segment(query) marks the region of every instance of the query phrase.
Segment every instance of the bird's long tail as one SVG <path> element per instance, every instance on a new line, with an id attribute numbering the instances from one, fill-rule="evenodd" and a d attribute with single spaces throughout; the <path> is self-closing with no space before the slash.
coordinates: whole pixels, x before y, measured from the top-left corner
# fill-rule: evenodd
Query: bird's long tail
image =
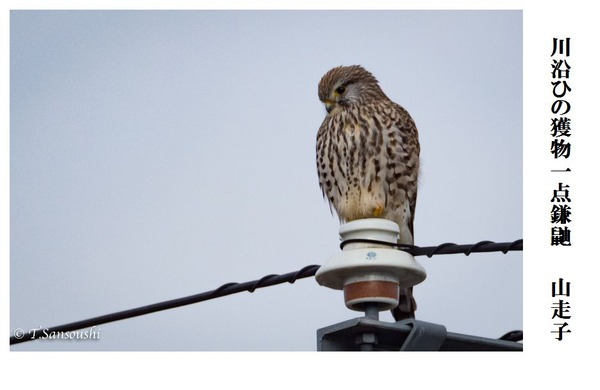
<path id="1" fill-rule="evenodd" d="M 392 309 L 391 312 L 395 320 L 398 321 L 410 318 L 415 318 L 416 302 L 413 295 L 413 287 L 401 289 L 399 298 L 399 302 L 398 306 Z"/>
<path id="2" fill-rule="evenodd" d="M 417 308 L 416 302 L 413 295 L 413 287 L 405 288 L 400 287 L 399 302 L 397 306 L 391 310 L 392 315 L 396 321 L 412 318 L 415 318 L 415 312 Z M 398 241 L 399 246 L 405 244 L 410 245 L 414 245 L 412 219 L 408 224 L 409 235 L 401 236 Z M 398 226 L 403 226 L 400 222 Z"/>

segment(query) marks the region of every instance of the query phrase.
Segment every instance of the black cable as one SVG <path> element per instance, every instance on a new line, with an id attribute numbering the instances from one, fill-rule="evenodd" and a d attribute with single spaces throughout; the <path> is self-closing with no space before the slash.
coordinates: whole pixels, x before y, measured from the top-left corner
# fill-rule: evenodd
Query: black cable
<path id="1" fill-rule="evenodd" d="M 499 338 L 501 340 L 512 341 L 514 342 L 523 341 L 523 331 L 519 330 L 514 330 L 509 332 L 508 332 Z"/>
<path id="2" fill-rule="evenodd" d="M 444 243 L 437 246 L 424 247 L 420 247 L 412 245 L 396 244 L 383 241 L 368 239 L 350 239 L 339 243 L 342 250 L 346 244 L 353 243 L 367 243 L 387 245 L 409 253 L 414 256 L 418 256 L 425 255 L 430 258 L 434 255 L 449 254 L 464 254 L 468 256 L 472 253 L 485 252 L 501 252 L 505 254 L 510 251 L 523 251 L 523 240 L 521 239 L 512 242 L 496 243 L 492 241 L 481 241 L 475 244 L 464 245 L 460 245 L 453 243 Z"/>
<path id="3" fill-rule="evenodd" d="M 315 275 L 321 265 L 309 265 L 297 271 L 279 275 L 271 274 L 257 280 L 241 283 L 227 283 L 214 290 L 189 296 L 113 313 L 49 328 L 43 330 L 37 329 L 35 333 L 31 331 L 22 335 L 10 337 L 10 345 L 17 344 L 39 338 L 46 334 L 52 334 L 72 331 L 152 313 L 196 303 L 244 291 L 253 292 L 258 288 L 266 287 L 284 283 L 293 283 L 299 279 L 310 277 Z M 471 245 L 460 245 L 448 243 L 432 247 L 400 246 L 399 249 L 404 250 L 414 256 L 426 255 L 431 258 L 433 255 L 462 253 L 468 256 L 471 253 L 500 251 L 505 254 L 509 251 L 522 250 L 522 239 L 509 243 L 496 243 L 489 241 L 484 241 Z M 379 241 L 359 239 L 361 240 L 349 240 L 342 242 L 341 247 L 351 242 L 383 243 Z"/>
<path id="4" fill-rule="evenodd" d="M 227 283 L 214 290 L 205 292 L 198 294 L 122 311 L 49 328 L 44 330 L 36 329 L 36 332 L 29 332 L 20 337 L 11 336 L 10 341 L 10 345 L 16 344 L 32 340 L 41 337 L 45 334 L 54 334 L 62 332 L 67 332 L 134 317 L 169 309 L 175 308 L 212 299 L 245 291 L 253 292 L 258 288 L 266 287 L 286 282 L 293 283 L 299 279 L 310 277 L 315 275 L 320 266 L 318 265 L 309 265 L 297 271 L 280 275 L 269 275 L 257 280 L 241 283 Z"/>
<path id="5" fill-rule="evenodd" d="M 505 254 L 510 251 L 523 251 L 523 240 L 520 239 L 512 242 L 497 243 L 490 241 L 483 241 L 470 245 L 459 245 L 452 243 L 441 244 L 435 247 L 415 247 L 408 252 L 415 256 L 425 255 L 430 258 L 434 255 L 449 254 L 457 254 L 461 253 L 468 256 L 472 253 L 495 252 L 501 252 Z"/>

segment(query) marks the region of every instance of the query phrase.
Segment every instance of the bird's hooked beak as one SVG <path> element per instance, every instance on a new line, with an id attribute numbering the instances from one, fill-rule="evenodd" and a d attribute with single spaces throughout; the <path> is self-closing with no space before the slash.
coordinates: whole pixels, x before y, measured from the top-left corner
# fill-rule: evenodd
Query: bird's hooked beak
<path id="1" fill-rule="evenodd" d="M 324 101 L 325 107 L 328 113 L 330 113 L 333 107 L 334 102 L 328 99 Z"/>

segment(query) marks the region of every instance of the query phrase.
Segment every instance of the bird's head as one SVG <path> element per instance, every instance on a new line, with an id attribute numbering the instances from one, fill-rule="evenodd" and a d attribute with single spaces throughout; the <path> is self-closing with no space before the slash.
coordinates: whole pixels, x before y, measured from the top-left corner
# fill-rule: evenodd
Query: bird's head
<path id="1" fill-rule="evenodd" d="M 332 112 L 336 107 L 341 107 L 363 103 L 376 99 L 387 98 L 378 84 L 377 79 L 368 71 L 358 64 L 351 66 L 339 66 L 328 71 L 322 78 L 319 83 L 318 90 L 319 99 L 324 103 L 328 113 Z"/>

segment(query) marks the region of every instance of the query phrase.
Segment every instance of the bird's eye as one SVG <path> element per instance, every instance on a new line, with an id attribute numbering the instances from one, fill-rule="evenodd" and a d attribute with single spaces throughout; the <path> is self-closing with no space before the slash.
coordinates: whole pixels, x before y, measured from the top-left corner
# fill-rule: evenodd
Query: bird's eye
<path id="1" fill-rule="evenodd" d="M 344 86 L 342 86 L 338 87 L 335 91 L 337 94 L 341 94 L 340 95 L 344 93 L 346 89 Z"/>

